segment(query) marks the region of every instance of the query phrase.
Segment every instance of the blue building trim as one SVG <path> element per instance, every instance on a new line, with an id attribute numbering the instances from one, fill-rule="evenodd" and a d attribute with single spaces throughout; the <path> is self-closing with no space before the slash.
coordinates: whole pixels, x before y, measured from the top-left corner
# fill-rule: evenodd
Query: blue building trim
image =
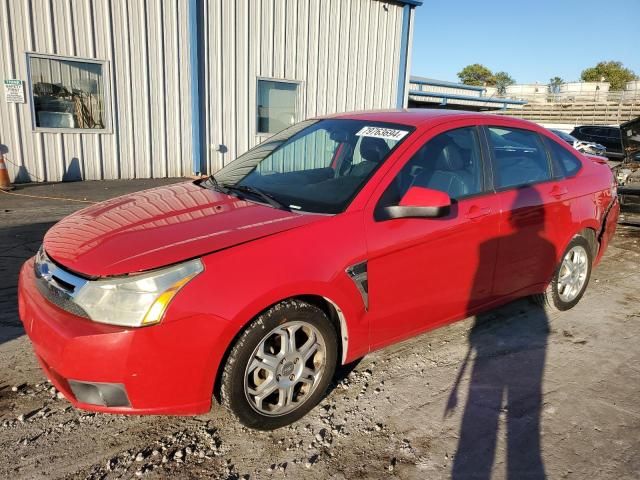
<path id="1" fill-rule="evenodd" d="M 414 7 L 420 6 L 423 4 L 423 0 L 396 0 L 398 3 Z"/>
<path id="2" fill-rule="evenodd" d="M 404 2 L 402 24 L 401 38 L 399 72 L 397 94 L 397 100 L 396 104 L 397 108 L 403 108 L 406 94 L 405 90 L 406 86 L 407 66 L 409 42 L 411 6 L 408 2 Z"/>
<path id="3" fill-rule="evenodd" d="M 475 91 L 484 91 L 486 87 L 478 86 L 466 85 L 464 84 L 432 79 L 412 76 L 410 79 L 410 83 L 433 86 L 437 86 L 454 88 Z"/>
<path id="4" fill-rule="evenodd" d="M 201 120 L 203 117 L 203 106 L 201 101 L 200 76 L 201 69 L 200 62 L 200 24 L 198 18 L 198 12 L 199 0 L 189 0 L 188 7 L 189 54 L 190 74 L 191 72 L 190 82 L 192 121 L 192 144 L 193 166 L 193 174 L 197 175 L 202 172 L 202 135 Z"/>
<path id="5" fill-rule="evenodd" d="M 450 99 L 465 100 L 479 102 L 494 103 L 506 105 L 508 104 L 517 105 L 523 105 L 528 103 L 527 101 L 510 99 L 472 96 L 453 94 L 438 92 L 429 92 L 414 90 L 409 90 L 409 95 L 431 97 L 435 98 Z"/>

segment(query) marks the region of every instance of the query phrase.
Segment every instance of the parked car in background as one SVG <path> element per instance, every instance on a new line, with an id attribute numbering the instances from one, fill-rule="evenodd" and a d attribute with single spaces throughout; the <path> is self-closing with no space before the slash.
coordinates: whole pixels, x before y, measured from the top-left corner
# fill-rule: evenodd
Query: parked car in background
<path id="1" fill-rule="evenodd" d="M 540 126 L 514 118 L 445 110 L 412 111 L 355 113 L 303 121 L 269 138 L 209 178 L 166 186 L 109 200 L 70 215 L 48 230 L 38 254 L 22 267 L 19 283 L 19 313 L 39 361 L 50 380 L 74 406 L 95 411 L 136 414 L 201 414 L 211 408 L 212 393 L 248 427 L 271 430 L 300 419 L 321 400 L 338 364 L 350 363 L 372 351 L 527 295 L 551 309 L 566 310 L 578 303 L 615 230 L 619 210 L 614 179 L 606 163 L 580 154 Z"/>
<path id="2" fill-rule="evenodd" d="M 621 132 L 619 127 L 590 125 L 588 126 L 581 126 L 575 127 L 571 134 L 574 137 L 580 140 L 597 143 L 603 145 L 606 149 L 606 156 L 611 159 L 619 160 L 624 157 L 622 145 Z"/>
<path id="3" fill-rule="evenodd" d="M 579 140 L 571 135 L 561 130 L 555 129 L 548 129 L 552 132 L 557 135 L 563 140 L 569 144 L 577 150 L 583 153 L 592 154 L 590 155 L 606 156 L 606 148 L 602 145 L 596 143 L 584 141 Z"/>
<path id="4" fill-rule="evenodd" d="M 622 139 L 625 155 L 623 162 L 613 168 L 613 169 L 619 188 L 621 204 L 629 209 L 632 207 L 637 210 L 640 206 L 640 117 L 621 125 Z"/>

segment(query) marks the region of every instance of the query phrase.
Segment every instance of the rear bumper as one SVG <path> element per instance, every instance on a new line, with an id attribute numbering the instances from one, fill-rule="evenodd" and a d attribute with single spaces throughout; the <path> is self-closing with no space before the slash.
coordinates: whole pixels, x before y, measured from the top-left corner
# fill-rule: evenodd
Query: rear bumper
<path id="1" fill-rule="evenodd" d="M 20 316 L 39 362 L 49 379 L 75 407 L 94 411 L 129 414 L 200 414 L 210 409 L 215 376 L 226 346 L 221 340 L 226 322 L 212 317 L 195 315 L 178 319 L 167 318 L 159 325 L 141 328 L 126 328 L 100 324 L 71 314 L 55 306 L 42 297 L 36 286 L 32 258 L 22 268 L 19 281 L 19 306 Z M 126 392 L 128 406 L 106 406 L 82 402 L 74 395 L 70 381 L 121 385 Z"/>

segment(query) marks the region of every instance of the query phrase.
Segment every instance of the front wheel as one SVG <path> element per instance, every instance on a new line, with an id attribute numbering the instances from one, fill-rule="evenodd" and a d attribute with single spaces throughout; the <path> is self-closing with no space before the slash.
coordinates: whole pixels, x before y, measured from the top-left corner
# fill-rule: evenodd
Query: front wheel
<path id="1" fill-rule="evenodd" d="M 569 244 L 561 261 L 554 274 L 553 278 L 546 291 L 533 297 L 534 301 L 542 306 L 561 311 L 567 310 L 575 306 L 584 294 L 590 278 L 592 266 L 592 250 L 588 240 L 581 236 L 575 236 Z"/>
<path id="2" fill-rule="evenodd" d="M 321 400 L 333 376 L 337 360 L 337 333 L 332 323 L 318 307 L 299 300 L 291 299 L 274 306 L 255 319 L 245 330 L 232 348 L 222 373 L 220 395 L 222 404 L 233 412 L 245 426 L 261 430 L 272 430 L 290 424 L 301 418 Z"/>

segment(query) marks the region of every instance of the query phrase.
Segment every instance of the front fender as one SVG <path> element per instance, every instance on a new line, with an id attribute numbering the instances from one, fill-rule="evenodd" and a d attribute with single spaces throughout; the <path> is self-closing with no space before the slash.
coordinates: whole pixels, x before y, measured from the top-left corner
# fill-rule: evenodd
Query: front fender
<path id="1" fill-rule="evenodd" d="M 366 354 L 369 349 L 368 319 L 361 294 L 346 272 L 347 267 L 363 260 L 366 255 L 366 247 L 363 236 L 361 219 L 356 213 L 338 215 L 325 222 L 318 222 L 211 254 L 202 258 L 206 270 L 185 287 L 190 299 L 198 299 L 197 310 L 217 318 L 225 319 L 226 326 L 221 341 L 230 344 L 249 322 L 266 309 L 284 299 L 310 295 L 322 297 L 335 307 L 341 320 L 342 337 L 346 337 L 343 362 L 347 362 Z"/>

